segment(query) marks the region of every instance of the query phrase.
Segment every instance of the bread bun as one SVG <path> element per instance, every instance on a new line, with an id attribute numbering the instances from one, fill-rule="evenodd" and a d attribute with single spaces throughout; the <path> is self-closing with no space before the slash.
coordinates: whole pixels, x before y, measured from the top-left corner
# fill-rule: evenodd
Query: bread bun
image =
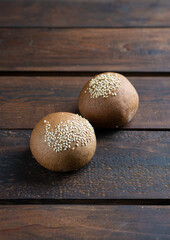
<path id="1" fill-rule="evenodd" d="M 31 135 L 30 142 L 30 148 L 33 155 L 40 165 L 50 170 L 55 171 L 63 172 L 70 171 L 78 169 L 82 167 L 90 161 L 93 156 L 95 152 L 96 146 L 96 139 L 93 127 L 91 125 L 87 120 L 76 114 L 69 113 L 65 112 L 56 112 L 58 113 L 53 113 L 46 116 L 39 121 L 33 130 Z"/>
<path id="2" fill-rule="evenodd" d="M 81 92 L 79 98 L 78 104 L 79 110 L 82 116 L 89 120 L 92 125 L 99 127 L 106 128 L 110 128 L 121 127 L 126 124 L 130 122 L 134 116 L 138 108 L 139 102 L 139 98 L 137 93 L 133 85 L 129 82 L 127 78 L 120 74 L 111 72 L 107 72 L 95 76 L 91 80 L 86 83 Z"/>

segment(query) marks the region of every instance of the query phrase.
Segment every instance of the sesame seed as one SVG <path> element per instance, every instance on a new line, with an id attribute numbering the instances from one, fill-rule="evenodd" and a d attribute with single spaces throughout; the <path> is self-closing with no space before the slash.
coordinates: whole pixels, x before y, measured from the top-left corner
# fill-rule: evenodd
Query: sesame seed
<path id="1" fill-rule="evenodd" d="M 86 119 L 82 117 L 77 114 L 74 115 L 70 117 L 73 119 L 64 122 L 60 122 L 57 126 L 52 127 L 49 121 L 45 120 L 44 119 L 45 127 L 45 131 L 44 142 L 51 148 L 55 151 L 58 152 L 69 150 L 69 149 L 73 150 L 77 149 L 75 148 L 81 146 L 86 146 L 88 142 L 93 141 L 94 141 L 94 130 L 90 123 Z"/>
<path id="2" fill-rule="evenodd" d="M 96 98 L 101 97 L 106 98 L 110 96 L 108 95 L 114 96 L 118 95 L 115 93 L 116 91 L 120 86 L 120 78 L 118 78 L 118 75 L 113 73 L 104 73 L 99 75 L 94 78 L 92 78 L 87 89 L 89 91 L 91 99 L 92 98 Z M 114 93 L 116 94 L 113 94 Z"/>

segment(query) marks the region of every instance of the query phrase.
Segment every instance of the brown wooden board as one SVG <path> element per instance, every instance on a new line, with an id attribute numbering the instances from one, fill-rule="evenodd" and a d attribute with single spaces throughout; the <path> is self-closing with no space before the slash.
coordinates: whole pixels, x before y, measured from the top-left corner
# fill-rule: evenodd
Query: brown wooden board
<path id="1" fill-rule="evenodd" d="M 168 11 L 170 8 L 170 0 L 131 0 L 127 1 L 121 0 L 85 0 L 81 1 L 75 0 L 38 0 L 34 1 L 26 0 L 0 0 L 0 26 L 7 27 L 15 26 L 20 27 L 147 27 L 156 27 L 158 26 L 165 27 L 170 27 L 170 15 Z"/>
<path id="2" fill-rule="evenodd" d="M 117 240 L 119 239 L 124 240 L 157 240 L 155 239 L 168 240 L 170 237 L 170 206 L 164 206 L 104 206 L 70 205 L 20 205 L 16 206 L 12 205 L 13 206 L 0 206 L 0 239 L 6 240 L 17 239 L 17 240 L 30 239 L 34 240 L 41 239 L 49 239 L 72 240 L 70 239 L 78 240 L 82 239 L 91 240 L 95 239 Z"/>
<path id="3" fill-rule="evenodd" d="M 91 77 L 78 76 L 34 77 L 36 76 L 28 77 L 19 76 L 13 77 L 0 77 L 0 90 L 1 94 L 0 101 L 0 128 L 16 129 L 17 128 L 33 128 L 38 121 L 44 116 L 49 113 L 58 111 L 78 112 L 77 106 L 78 104 L 78 97 L 82 87 Z M 137 128 L 144 129 L 150 128 L 155 129 L 166 129 L 170 128 L 170 97 L 169 93 L 170 83 L 170 77 L 140 77 L 128 77 L 139 93 L 140 103 L 139 109 L 135 117 L 131 123 L 125 126 L 126 129 L 133 129 Z"/>
<path id="4" fill-rule="evenodd" d="M 57 173 L 48 171 L 42 167 L 33 159 L 29 149 L 30 130 L 0 130 L 0 144 L 1 148 L 0 157 L 1 174 L 0 175 L 0 199 L 91 199 L 167 199 L 170 197 L 169 186 L 169 168 L 170 150 L 169 146 L 170 140 L 170 132 L 166 131 L 104 131 L 100 130 L 96 131 L 98 146 L 94 157 L 88 165 L 78 171 L 67 173 Z"/>
<path id="5" fill-rule="evenodd" d="M 38 28 L 18 29 L 5 28 L 0 30 L 0 71 L 23 71 L 28 70 L 35 71 L 114 71 L 159 72 L 170 72 L 170 29 L 162 28 L 164 29 L 40 29 Z"/>
<path id="6" fill-rule="evenodd" d="M 170 0 L 131 0 L 127 1 L 121 0 L 58 0 L 22 0 L 0 0 L 0 174 L 0 205 L 0 223 L 0 239 L 6 240 L 49 239 L 71 239 L 144 240 L 168 240 L 170 236 L 170 206 L 137 206 L 133 204 L 168 204 L 170 196 L 169 186 L 170 167 L 169 163 L 170 157 L 170 99 L 169 95 L 170 81 L 170 15 L 168 9 L 170 9 Z M 67 111 L 77 113 L 77 101 L 80 90 L 84 84 L 94 72 L 112 71 L 126 73 L 138 92 L 140 99 L 139 109 L 133 121 L 122 129 L 112 130 L 95 129 L 97 140 L 97 149 L 95 155 L 89 164 L 78 171 L 63 173 L 50 172 L 39 165 L 33 157 L 29 148 L 29 142 L 31 130 L 40 118 L 49 113 L 57 111 Z M 8 204 L 27 204 L 31 205 L 5 205 Z M 52 205 L 33 205 L 33 204 L 51 204 Z M 118 204 L 130 204 L 129 206 Z"/>

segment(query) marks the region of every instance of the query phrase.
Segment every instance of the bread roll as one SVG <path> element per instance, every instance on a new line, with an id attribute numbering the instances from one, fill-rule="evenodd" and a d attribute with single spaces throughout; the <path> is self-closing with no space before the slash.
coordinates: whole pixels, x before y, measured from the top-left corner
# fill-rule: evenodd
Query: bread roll
<path id="1" fill-rule="evenodd" d="M 89 120 L 91 124 L 97 127 L 108 128 L 114 128 L 121 127 L 130 122 L 134 116 L 138 108 L 139 102 L 139 98 L 137 92 L 133 86 L 128 80 L 127 78 L 120 74 L 111 72 L 107 72 L 94 76 L 90 81 L 86 83 L 81 92 L 79 98 L 78 104 L 79 110 L 82 116 Z"/>
<path id="2" fill-rule="evenodd" d="M 63 172 L 70 171 L 78 169 L 82 167 L 90 161 L 93 156 L 95 152 L 96 146 L 96 139 L 93 127 L 91 125 L 87 120 L 76 114 L 69 113 L 65 112 L 56 112 L 58 113 L 53 113 L 46 116 L 39 121 L 33 130 L 31 135 L 30 142 L 30 148 L 33 155 L 40 165 L 50 170 L 55 171 Z"/>

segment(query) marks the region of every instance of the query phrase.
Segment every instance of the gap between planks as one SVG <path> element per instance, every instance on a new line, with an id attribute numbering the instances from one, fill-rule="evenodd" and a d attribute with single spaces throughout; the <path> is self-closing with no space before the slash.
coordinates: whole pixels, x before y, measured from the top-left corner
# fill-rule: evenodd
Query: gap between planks
<path id="1" fill-rule="evenodd" d="M 53 77 L 57 76 L 79 77 L 93 77 L 93 76 L 101 73 L 101 71 L 70 71 L 42 71 L 19 71 L 15 70 L 17 71 L 0 71 L 0 77 L 3 76 L 11 77 L 14 76 L 14 77 L 17 76 L 33 76 L 31 77 L 37 76 L 44 77 L 42 76 L 48 77 L 52 76 Z M 127 77 L 164 77 L 168 77 L 170 76 L 170 72 L 136 72 L 132 71 L 126 72 L 119 71 L 119 73 L 126 76 Z M 110 71 L 106 69 L 104 72 Z M 113 70 L 112 72 L 114 72 Z"/>
<path id="2" fill-rule="evenodd" d="M 64 204 L 79 205 L 92 205 L 90 204 L 97 205 L 142 205 L 170 205 L 170 199 L 59 199 L 61 200 L 55 199 L 0 199 L 0 205 L 28 205 L 26 204 L 34 205 L 42 204 L 40 205 L 56 204 L 61 204 L 66 205 Z"/>

